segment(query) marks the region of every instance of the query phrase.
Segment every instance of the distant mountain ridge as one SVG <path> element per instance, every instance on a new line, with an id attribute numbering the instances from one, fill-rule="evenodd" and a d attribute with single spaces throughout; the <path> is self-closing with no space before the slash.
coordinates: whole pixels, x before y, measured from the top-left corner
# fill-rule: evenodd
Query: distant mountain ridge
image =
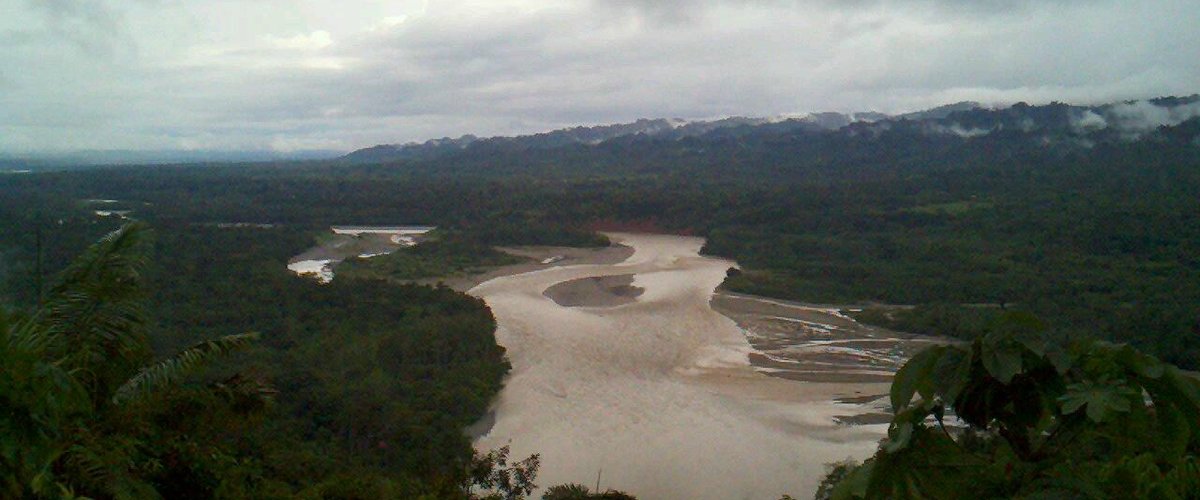
<path id="1" fill-rule="evenodd" d="M 812 114 L 798 118 L 766 118 L 732 117 L 714 120 L 689 121 L 680 119 L 640 119 L 631 123 L 593 126 L 581 126 L 522 136 L 501 136 L 486 138 L 469 135 L 453 138 L 432 139 L 422 143 L 379 145 L 354 151 L 342 157 L 349 160 L 366 162 L 405 159 L 424 159 L 438 157 L 459 151 L 478 144 L 515 147 L 521 149 L 546 149 L 574 145 L 594 145 L 614 139 L 640 136 L 666 140 L 674 140 L 705 135 L 717 130 L 741 127 L 767 127 L 778 130 L 835 130 L 853 123 L 887 119 L 888 115 L 870 112 L 849 114 L 827 112 Z"/>
<path id="2" fill-rule="evenodd" d="M 472 135 L 466 135 L 456 138 L 433 139 L 422 143 L 413 143 L 398 145 L 379 145 L 352 152 L 343 157 L 348 160 L 369 162 L 404 159 L 424 159 L 438 157 L 459 151 L 478 143 L 515 147 L 523 149 L 547 149 L 577 144 L 594 145 L 611 139 L 641 135 L 665 138 L 678 138 L 699 135 L 721 128 L 749 125 L 759 125 L 769 122 L 765 119 L 732 117 L 719 120 L 690 122 L 677 119 L 640 119 L 631 123 L 594 126 L 582 126 L 523 136 L 482 138 Z"/>
<path id="3" fill-rule="evenodd" d="M 1182 97 L 1164 97 L 1088 106 L 1072 105 L 1056 102 L 1044 105 L 1030 105 L 1022 102 L 1006 107 L 989 108 L 971 100 L 895 116 L 871 112 L 850 113 L 824 112 L 798 117 L 757 118 L 751 117 L 733 117 L 708 121 L 689 121 L 677 119 L 640 119 L 631 123 L 567 128 L 529 135 L 482 138 L 472 135 L 430 140 L 423 143 L 379 145 L 354 151 L 342 157 L 346 161 L 363 163 L 441 158 L 472 148 L 497 148 L 507 150 L 534 150 L 578 146 L 593 146 L 615 140 L 642 140 L 675 141 L 687 138 L 699 139 L 735 136 L 828 133 L 872 138 L 892 129 L 923 135 L 973 138 L 999 134 L 1018 134 L 1041 143 L 1087 147 L 1104 142 L 1136 140 L 1163 127 L 1175 127 L 1200 119 L 1200 94 Z M 1185 125 L 1174 135 L 1187 134 Z"/>

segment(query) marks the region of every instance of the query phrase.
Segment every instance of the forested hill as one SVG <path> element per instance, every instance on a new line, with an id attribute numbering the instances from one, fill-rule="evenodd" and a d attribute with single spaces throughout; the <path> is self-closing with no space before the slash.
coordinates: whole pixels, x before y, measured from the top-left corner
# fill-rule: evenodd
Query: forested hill
<path id="1" fill-rule="evenodd" d="M 1159 127 L 1174 127 L 1200 116 L 1200 94 L 1186 97 L 1167 97 L 1090 106 L 1080 106 L 1058 103 L 1036 106 L 1021 103 L 1001 108 L 986 108 L 974 102 L 957 103 L 923 111 L 894 116 L 877 113 L 816 113 L 801 117 L 772 119 L 736 117 L 712 121 L 687 121 L 676 119 L 643 119 L 632 123 L 563 129 L 525 136 L 480 138 L 472 135 L 399 145 L 380 145 L 355 151 L 343 157 L 346 161 L 365 163 L 492 154 L 498 151 L 541 151 L 572 146 L 601 146 L 608 142 L 625 143 L 632 141 L 674 142 L 690 138 L 689 144 L 721 141 L 732 137 L 741 138 L 752 142 L 785 136 L 793 140 L 829 140 L 831 136 L 880 138 L 895 130 L 932 139 L 941 136 L 973 138 L 996 135 L 1008 140 L 1023 139 L 1044 146 L 1091 147 L 1097 144 L 1136 140 L 1159 131 Z"/>

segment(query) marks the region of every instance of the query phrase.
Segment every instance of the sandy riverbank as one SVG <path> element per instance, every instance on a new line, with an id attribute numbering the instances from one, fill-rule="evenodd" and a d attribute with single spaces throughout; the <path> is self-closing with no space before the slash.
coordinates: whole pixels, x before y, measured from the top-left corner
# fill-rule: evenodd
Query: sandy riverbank
<path id="1" fill-rule="evenodd" d="M 762 354 L 748 340 L 748 332 L 709 304 L 730 262 L 698 255 L 701 239 L 673 236 L 613 234 L 612 239 L 632 248 L 632 255 L 617 263 L 569 264 L 561 261 L 552 267 L 491 279 L 469 290 L 487 301 L 498 320 L 497 339 L 508 351 L 514 369 L 495 405 L 494 426 L 475 443 L 482 450 L 510 444 L 514 455 L 542 454 L 541 485 L 590 481 L 603 469 L 602 488 L 615 487 L 645 498 L 776 498 L 785 493 L 801 498 L 811 494 L 829 462 L 871 454 L 885 430 L 883 425 L 843 425 L 836 419 L 874 413 L 874 396 L 887 392 L 884 380 L 804 381 L 768 376 L 750 362 L 751 354 Z M 623 304 L 564 307 L 547 295 L 547 290 L 566 282 L 613 281 L 644 291 Z M 608 293 L 606 286 L 572 285 L 588 304 Z"/>

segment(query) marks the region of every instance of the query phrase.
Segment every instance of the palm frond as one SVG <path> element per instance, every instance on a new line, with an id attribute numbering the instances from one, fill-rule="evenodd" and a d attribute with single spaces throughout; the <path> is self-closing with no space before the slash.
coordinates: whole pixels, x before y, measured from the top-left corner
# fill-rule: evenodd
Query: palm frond
<path id="1" fill-rule="evenodd" d="M 145 265 L 147 256 L 145 250 L 147 228 L 143 223 L 133 222 L 125 225 L 107 234 L 91 246 L 61 273 L 51 292 L 73 287 L 75 283 L 92 281 L 99 277 L 118 278 L 136 281 Z"/>
<path id="2" fill-rule="evenodd" d="M 46 306 L 38 313 L 44 323 L 64 329 L 83 323 L 81 316 L 85 317 L 100 305 L 133 301 L 140 298 L 142 293 L 141 285 L 142 273 L 147 261 L 146 227 L 140 223 L 129 223 L 110 233 L 92 245 L 61 272 L 49 293 Z"/>
<path id="3" fill-rule="evenodd" d="M 150 356 L 144 330 L 146 322 L 142 301 L 142 273 L 147 261 L 146 227 L 139 223 L 130 223 L 110 233 L 94 244 L 61 273 L 34 319 L 42 329 L 42 338 L 30 338 L 54 348 L 55 357 L 62 359 L 64 367 L 77 374 L 99 400 L 107 399 L 115 385 L 126 378 Z"/>
<path id="4" fill-rule="evenodd" d="M 37 324 L 27 319 L 0 318 L 0 408 L 0 471 L 0 498 L 19 498 L 37 494 L 53 497 L 54 476 L 53 465 L 66 447 L 62 444 L 64 433 L 75 416 L 91 407 L 87 392 L 68 372 L 46 356 L 48 338 Z"/>
<path id="5" fill-rule="evenodd" d="M 176 382 L 214 358 L 226 355 L 231 352 L 246 348 L 260 336 L 256 333 L 244 333 L 201 342 L 190 347 L 170 358 L 145 368 L 118 388 L 112 399 L 114 404 L 122 404 Z"/>
<path id="6" fill-rule="evenodd" d="M 54 349 L 57 337 L 51 334 L 35 321 L 29 318 L 19 318 L 8 315 L 0 315 L 0 332 L 3 336 L 0 340 L 7 349 L 16 349 L 24 352 L 35 353 L 41 355 Z"/>

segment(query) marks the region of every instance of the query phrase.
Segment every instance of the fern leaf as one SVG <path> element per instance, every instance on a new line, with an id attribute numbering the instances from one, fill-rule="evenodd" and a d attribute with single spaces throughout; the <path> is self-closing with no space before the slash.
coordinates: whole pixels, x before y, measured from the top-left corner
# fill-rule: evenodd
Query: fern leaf
<path id="1" fill-rule="evenodd" d="M 143 329 L 146 322 L 142 304 L 141 274 L 146 262 L 145 226 L 132 222 L 109 234 L 93 245 L 62 272 L 49 294 L 45 306 L 36 314 L 35 321 L 44 331 L 46 345 L 53 345 L 63 359 L 66 368 L 89 375 L 93 379 L 86 382 L 94 393 L 107 395 L 110 386 L 123 379 L 150 354 Z"/>
<path id="2" fill-rule="evenodd" d="M 201 342 L 190 347 L 172 357 L 145 368 L 118 388 L 112 399 L 114 404 L 122 404 L 176 382 L 214 358 L 248 347 L 252 342 L 258 339 L 258 333 L 244 333 Z"/>

